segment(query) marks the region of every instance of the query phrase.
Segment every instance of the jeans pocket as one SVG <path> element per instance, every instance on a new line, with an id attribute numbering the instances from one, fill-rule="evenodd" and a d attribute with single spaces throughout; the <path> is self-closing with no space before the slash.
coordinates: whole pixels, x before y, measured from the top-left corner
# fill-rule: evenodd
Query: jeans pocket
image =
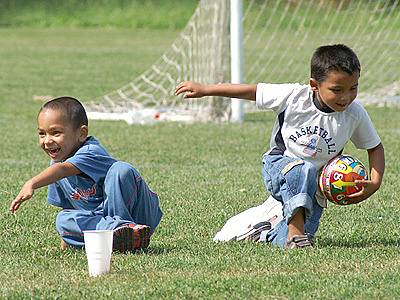
<path id="1" fill-rule="evenodd" d="M 294 196 L 294 195 L 298 194 L 300 181 L 301 181 L 302 172 L 303 164 L 304 166 L 304 161 L 300 159 L 299 160 L 295 160 L 290 162 L 283 168 L 282 167 L 281 175 L 285 178 L 288 194 L 289 192 L 290 197 Z"/>
<path id="2" fill-rule="evenodd" d="M 296 160 L 290 162 L 283 168 L 281 172 L 284 177 L 290 170 L 291 170 L 295 167 L 299 165 L 303 165 L 304 163 L 304 161 L 300 159 Z"/>

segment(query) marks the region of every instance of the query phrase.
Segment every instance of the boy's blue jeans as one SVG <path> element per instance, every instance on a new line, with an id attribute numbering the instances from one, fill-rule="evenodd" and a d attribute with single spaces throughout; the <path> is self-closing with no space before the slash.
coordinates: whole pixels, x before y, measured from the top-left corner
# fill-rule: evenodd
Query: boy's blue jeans
<path id="1" fill-rule="evenodd" d="M 76 247 L 80 247 L 84 246 L 83 230 L 112 230 L 122 225 L 132 223 L 141 224 L 145 224 L 151 227 L 152 233 L 160 221 L 162 216 L 162 212 L 159 206 L 159 200 L 157 194 L 151 191 L 138 172 L 130 164 L 123 162 L 116 162 L 110 168 L 106 176 L 104 184 L 105 200 L 96 210 L 92 211 L 86 210 L 64 209 L 57 215 L 56 222 L 56 227 L 63 240 L 69 244 Z"/>
<path id="2" fill-rule="evenodd" d="M 283 202 L 283 215 L 284 219 L 273 228 L 267 235 L 267 240 L 280 247 L 284 247 L 288 234 L 288 223 L 301 207 L 305 209 L 305 232 L 314 236 L 318 228 L 323 209 L 317 202 L 315 197 L 317 186 L 317 169 L 310 163 L 300 159 L 279 155 L 264 155 L 262 162 L 262 174 L 266 188 L 276 200 Z"/>

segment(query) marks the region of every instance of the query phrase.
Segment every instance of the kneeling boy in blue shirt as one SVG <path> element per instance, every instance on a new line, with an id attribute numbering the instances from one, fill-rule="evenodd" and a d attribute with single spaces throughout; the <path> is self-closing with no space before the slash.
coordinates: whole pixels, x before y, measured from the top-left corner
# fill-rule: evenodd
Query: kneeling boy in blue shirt
<path id="1" fill-rule="evenodd" d="M 79 101 L 71 97 L 59 97 L 44 104 L 38 113 L 38 131 L 40 147 L 52 158 L 50 166 L 26 182 L 10 206 L 10 211 L 14 213 L 22 203 L 32 197 L 36 189 L 48 186 L 48 203 L 62 208 L 56 219 L 56 227 L 62 239 L 61 246 L 64 250 L 67 246 L 84 247 L 83 230 L 114 230 L 113 249 L 122 252 L 146 248 L 149 244 L 151 235 L 161 220 L 162 215 L 157 194 L 151 191 L 136 169 L 129 164 L 112 158 L 96 139 L 88 134 L 88 119 L 84 108 Z"/>

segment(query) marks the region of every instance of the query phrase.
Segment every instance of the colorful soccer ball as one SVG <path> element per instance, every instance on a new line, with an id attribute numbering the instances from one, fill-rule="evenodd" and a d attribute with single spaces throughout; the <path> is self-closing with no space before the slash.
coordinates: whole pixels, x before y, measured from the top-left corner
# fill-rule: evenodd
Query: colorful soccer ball
<path id="1" fill-rule="evenodd" d="M 339 155 L 328 162 L 321 173 L 319 179 L 319 183 L 321 190 L 327 199 L 332 202 L 339 205 L 349 205 L 347 196 L 359 191 L 361 188 L 354 183 L 355 180 L 368 180 L 368 173 L 364 165 L 357 159 L 349 155 Z"/>

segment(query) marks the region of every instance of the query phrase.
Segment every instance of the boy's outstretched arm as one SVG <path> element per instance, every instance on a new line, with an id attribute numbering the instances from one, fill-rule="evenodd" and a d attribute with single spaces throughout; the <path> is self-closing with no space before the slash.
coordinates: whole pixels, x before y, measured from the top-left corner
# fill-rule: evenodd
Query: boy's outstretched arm
<path id="1" fill-rule="evenodd" d="M 175 95 L 185 93 L 184 98 L 198 98 L 206 96 L 220 96 L 233 98 L 237 98 L 255 101 L 256 97 L 256 85 L 242 84 L 231 84 L 227 83 L 215 84 L 206 85 L 194 82 L 189 81 L 180 83 L 177 87 L 176 86 Z"/>
<path id="2" fill-rule="evenodd" d="M 63 162 L 61 163 L 56 163 L 50 166 L 44 170 L 40 173 L 29 180 L 24 184 L 16 198 L 11 202 L 9 210 L 13 213 L 17 210 L 23 202 L 29 199 L 33 196 L 35 190 L 44 186 L 46 186 L 68 176 L 76 175 L 82 173 L 74 165 L 68 162 Z"/>
<path id="3" fill-rule="evenodd" d="M 370 170 L 370 180 L 356 180 L 355 183 L 362 185 L 362 190 L 347 197 L 351 199 L 351 203 L 357 203 L 367 199 L 378 190 L 382 182 L 383 177 L 385 168 L 385 162 L 384 149 L 382 144 L 380 144 L 372 149 L 368 149 L 369 164 Z"/>

